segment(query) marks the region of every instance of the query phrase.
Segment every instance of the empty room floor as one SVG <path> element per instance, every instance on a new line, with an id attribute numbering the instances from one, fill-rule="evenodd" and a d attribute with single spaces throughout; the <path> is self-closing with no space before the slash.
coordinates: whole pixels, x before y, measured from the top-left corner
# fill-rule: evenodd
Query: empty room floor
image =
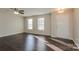
<path id="1" fill-rule="evenodd" d="M 52 38 L 48 36 L 39 35 L 35 35 L 31 34 L 21 33 L 22 34 L 10 35 L 12 36 L 1 37 L 0 40 L 0 51 L 79 51 L 79 50 L 75 44 L 72 40 L 64 39 Z"/>

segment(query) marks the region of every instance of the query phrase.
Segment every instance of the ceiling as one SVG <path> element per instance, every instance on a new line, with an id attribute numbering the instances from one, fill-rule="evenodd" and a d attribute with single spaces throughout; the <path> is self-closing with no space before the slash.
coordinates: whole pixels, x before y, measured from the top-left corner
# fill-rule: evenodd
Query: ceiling
<path id="1" fill-rule="evenodd" d="M 28 16 L 39 15 L 44 14 L 51 13 L 51 8 L 22 8 L 20 9 L 24 10 L 24 15 L 22 16 Z"/>
<path id="2" fill-rule="evenodd" d="M 38 15 L 51 13 L 51 9 L 53 8 L 19 8 L 20 10 L 24 10 L 24 15 L 21 16 L 29 16 Z M 0 13 L 5 12 L 3 13 L 8 12 L 14 13 L 12 12 L 14 11 L 9 8 L 0 8 Z"/>
<path id="3" fill-rule="evenodd" d="M 56 9 L 57 8 L 17 8 L 20 10 L 24 10 L 24 14 L 23 15 L 19 15 L 25 17 L 29 16 L 38 15 L 46 14 L 54 12 Z M 9 13 L 14 14 L 14 10 L 13 10 L 10 8 L 0 8 L 0 14 Z M 67 9 L 66 8 L 66 10 L 67 10 Z"/>

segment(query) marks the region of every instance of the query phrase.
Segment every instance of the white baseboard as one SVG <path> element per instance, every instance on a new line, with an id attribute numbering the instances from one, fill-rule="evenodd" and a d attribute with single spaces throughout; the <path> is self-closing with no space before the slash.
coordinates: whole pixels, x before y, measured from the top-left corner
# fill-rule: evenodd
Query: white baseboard
<path id="1" fill-rule="evenodd" d="M 74 40 L 71 38 L 66 38 L 62 37 L 52 36 L 51 37 L 61 38 L 65 39 Z"/>
<path id="2" fill-rule="evenodd" d="M 46 34 L 43 33 L 34 33 L 30 32 L 26 32 L 24 33 L 29 33 L 36 34 L 43 35 L 52 36 L 49 34 L 44 33 Z"/>
<path id="3" fill-rule="evenodd" d="M 79 48 L 79 43 L 78 39 L 74 39 L 76 40 L 73 39 L 73 40 L 77 47 Z"/>
<path id="4" fill-rule="evenodd" d="M 3 37 L 13 35 L 22 33 L 24 32 L 20 32 L 16 33 L 13 33 L 1 35 L 0 37 Z"/>

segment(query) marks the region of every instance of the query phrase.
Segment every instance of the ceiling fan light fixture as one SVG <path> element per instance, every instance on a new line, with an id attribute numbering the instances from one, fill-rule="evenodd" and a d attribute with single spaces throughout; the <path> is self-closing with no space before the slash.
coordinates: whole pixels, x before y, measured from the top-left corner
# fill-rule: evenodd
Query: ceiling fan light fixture
<path id="1" fill-rule="evenodd" d="M 24 10 L 23 10 L 16 8 L 9 8 L 14 11 L 12 12 L 17 15 L 23 15 L 24 14 Z"/>
<path id="2" fill-rule="evenodd" d="M 18 15 L 20 13 L 17 11 L 13 11 L 15 12 L 13 13 Z"/>

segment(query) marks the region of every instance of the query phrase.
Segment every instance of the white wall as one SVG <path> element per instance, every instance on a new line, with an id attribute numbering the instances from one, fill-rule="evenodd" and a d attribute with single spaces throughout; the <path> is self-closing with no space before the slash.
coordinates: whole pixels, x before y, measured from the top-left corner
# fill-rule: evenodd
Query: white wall
<path id="1" fill-rule="evenodd" d="M 15 15 L 9 11 L 8 11 L 4 9 L 0 9 L 0 37 L 5 36 L 12 35 L 13 34 L 22 33 L 23 31 L 23 19 L 20 17 L 16 15 Z"/>
<path id="2" fill-rule="evenodd" d="M 34 16 L 29 17 L 25 18 L 25 32 L 29 33 L 42 34 L 47 35 L 51 35 L 52 37 L 56 37 L 69 39 L 73 39 L 73 23 L 72 14 L 72 10 L 69 10 L 65 11 L 65 13 L 59 14 L 52 12 L 52 14 L 48 15 Z M 40 17 L 45 17 L 45 32 L 39 31 L 37 29 L 37 18 L 39 18 Z M 27 19 L 28 19 L 31 18 L 35 21 L 33 21 L 33 26 L 34 24 L 33 30 L 28 30 L 27 27 Z"/>
<path id="3" fill-rule="evenodd" d="M 51 27 L 50 22 L 50 14 L 44 14 L 46 15 L 42 15 L 30 16 L 25 18 L 25 32 L 28 33 L 40 34 L 45 35 L 50 35 L 50 25 Z M 44 32 L 42 31 L 37 30 L 37 19 L 41 17 L 44 17 L 45 19 L 45 28 Z M 33 30 L 28 30 L 27 27 L 27 19 L 28 19 L 31 18 L 33 19 Z"/>
<path id="4" fill-rule="evenodd" d="M 78 47 L 79 47 L 79 8 L 77 8 L 75 9 L 74 10 L 73 14 L 74 18 L 74 40 Z"/>
<path id="5" fill-rule="evenodd" d="M 72 34 L 73 30 L 72 19 L 72 12 L 68 10 L 63 13 L 61 14 L 56 13 L 52 13 L 51 18 L 51 26 L 52 24 L 51 33 L 52 31 L 51 35 L 52 37 L 56 37 L 69 39 L 73 39 L 73 32 Z"/>

